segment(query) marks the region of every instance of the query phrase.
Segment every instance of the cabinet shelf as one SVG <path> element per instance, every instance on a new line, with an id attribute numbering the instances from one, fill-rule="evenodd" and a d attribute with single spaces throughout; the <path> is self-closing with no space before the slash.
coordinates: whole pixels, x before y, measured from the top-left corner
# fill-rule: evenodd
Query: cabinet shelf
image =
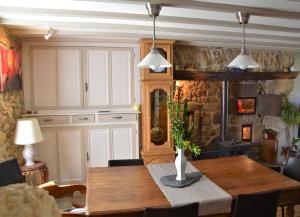
<path id="1" fill-rule="evenodd" d="M 267 80 L 288 79 L 294 79 L 298 76 L 299 72 L 251 72 L 244 70 L 233 70 L 218 72 L 207 72 L 199 70 L 174 70 L 173 75 L 173 79 L 176 80 L 200 80 L 223 81 L 231 81 L 254 80 Z"/>

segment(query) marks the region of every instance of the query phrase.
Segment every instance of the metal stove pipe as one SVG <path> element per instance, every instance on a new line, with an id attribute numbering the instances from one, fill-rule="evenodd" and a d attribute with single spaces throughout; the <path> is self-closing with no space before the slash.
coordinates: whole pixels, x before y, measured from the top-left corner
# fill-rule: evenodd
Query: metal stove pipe
<path id="1" fill-rule="evenodd" d="M 228 127 L 228 104 L 229 86 L 229 81 L 222 81 L 222 95 L 221 112 L 221 141 L 222 143 L 226 140 Z"/>

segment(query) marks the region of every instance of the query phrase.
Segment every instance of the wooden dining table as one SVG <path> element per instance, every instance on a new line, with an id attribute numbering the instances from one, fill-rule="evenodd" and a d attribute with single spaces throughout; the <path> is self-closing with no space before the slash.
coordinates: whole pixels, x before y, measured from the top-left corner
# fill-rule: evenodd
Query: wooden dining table
<path id="1" fill-rule="evenodd" d="M 86 182 L 87 191 L 86 214 L 89 216 L 106 216 L 115 217 L 142 216 L 143 210 L 147 207 L 170 207 L 170 204 L 166 198 L 152 178 L 146 166 L 126 166 L 124 167 L 114 167 L 90 168 L 87 174 L 87 184 Z M 300 183 L 276 172 L 244 156 L 237 156 L 233 157 L 225 157 L 221 158 L 197 161 L 190 161 L 194 166 L 216 184 L 233 197 L 233 201 L 240 194 L 247 194 L 256 193 L 281 189 L 282 192 L 279 201 L 279 206 L 289 206 L 288 215 L 293 216 L 293 206 L 300 203 Z M 228 213 L 221 213 L 217 215 L 209 215 L 216 217 L 225 217 L 231 215 Z"/>

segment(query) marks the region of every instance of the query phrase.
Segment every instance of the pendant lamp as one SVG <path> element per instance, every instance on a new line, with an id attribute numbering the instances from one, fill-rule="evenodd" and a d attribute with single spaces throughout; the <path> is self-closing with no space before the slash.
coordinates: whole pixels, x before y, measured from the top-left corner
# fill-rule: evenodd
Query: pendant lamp
<path id="1" fill-rule="evenodd" d="M 227 66 L 230 68 L 238 68 L 242 69 L 253 68 L 257 68 L 261 66 L 257 63 L 255 61 L 247 52 L 245 48 L 245 26 L 248 22 L 250 17 L 250 13 L 244 12 L 239 12 L 235 14 L 237 18 L 239 23 L 243 25 L 243 37 L 242 48 L 241 53 Z"/>
<path id="2" fill-rule="evenodd" d="M 159 51 L 156 47 L 155 41 L 156 39 L 155 29 L 155 25 L 156 17 L 158 17 L 161 9 L 162 8 L 162 4 L 157 4 L 147 3 L 146 6 L 148 13 L 150 17 L 153 17 L 153 41 L 151 50 L 137 66 L 141 68 L 149 68 L 153 70 L 155 72 L 160 72 L 164 70 L 164 69 L 168 67 L 172 67 L 172 65 L 161 55 Z"/>

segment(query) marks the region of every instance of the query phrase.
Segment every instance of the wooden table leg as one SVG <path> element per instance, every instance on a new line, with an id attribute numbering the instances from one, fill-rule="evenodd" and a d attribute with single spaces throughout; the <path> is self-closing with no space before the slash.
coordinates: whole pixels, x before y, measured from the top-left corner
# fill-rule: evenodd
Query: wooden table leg
<path id="1" fill-rule="evenodd" d="M 295 212 L 294 207 L 294 205 L 290 205 L 288 206 L 287 207 L 286 212 L 286 216 L 289 217 L 294 217 Z"/>

